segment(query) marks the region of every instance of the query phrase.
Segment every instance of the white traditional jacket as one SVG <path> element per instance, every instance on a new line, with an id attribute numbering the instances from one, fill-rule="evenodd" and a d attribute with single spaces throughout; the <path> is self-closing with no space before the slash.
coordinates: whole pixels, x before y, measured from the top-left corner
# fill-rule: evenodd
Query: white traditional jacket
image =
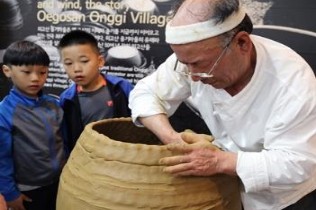
<path id="1" fill-rule="evenodd" d="M 214 88 L 201 82 L 193 82 L 190 78 L 174 72 L 176 57 L 173 53 L 154 73 L 138 82 L 130 96 L 130 104 L 133 119 L 163 113 L 170 115 L 174 112 L 180 103 L 188 98 L 195 104 L 215 138 L 214 143 L 226 150 L 238 153 L 237 167 L 236 171 L 242 182 L 241 196 L 245 210 L 276 210 L 284 208 L 296 202 L 303 196 L 316 189 L 316 79 L 311 67 L 295 52 L 282 44 L 257 36 L 251 35 L 257 54 L 257 61 L 254 74 L 250 82 L 241 92 L 234 96 L 230 95 L 224 90 Z M 178 68 L 185 68 L 187 66 L 178 64 Z"/>

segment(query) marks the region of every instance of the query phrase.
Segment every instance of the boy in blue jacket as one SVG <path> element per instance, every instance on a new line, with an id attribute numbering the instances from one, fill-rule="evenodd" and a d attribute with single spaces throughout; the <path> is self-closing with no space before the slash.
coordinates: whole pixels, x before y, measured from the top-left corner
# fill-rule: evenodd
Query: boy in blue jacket
<path id="1" fill-rule="evenodd" d="M 84 128 L 88 123 L 103 119 L 118 117 L 130 117 L 131 113 L 128 107 L 128 98 L 133 86 L 130 82 L 122 78 L 110 75 L 101 74 L 99 69 L 103 67 L 105 63 L 104 57 L 99 50 L 97 41 L 93 35 L 84 31 L 76 30 L 68 33 L 63 36 L 59 43 L 58 48 L 60 52 L 61 61 L 65 70 L 69 77 L 74 83 L 60 95 L 60 102 L 64 110 L 65 122 L 67 126 L 67 131 L 68 147 L 71 152 Z"/>
<path id="2" fill-rule="evenodd" d="M 11 79 L 13 86 L 9 93 L 0 103 L 0 192 L 5 198 L 8 208 L 19 210 L 55 210 L 56 197 L 59 177 L 66 158 L 64 147 L 64 140 L 62 136 L 62 129 L 63 111 L 55 97 L 43 94 L 42 90 L 48 74 L 48 69 L 50 61 L 49 57 L 42 47 L 28 41 L 19 41 L 10 45 L 4 53 L 2 70 L 6 76 Z"/>

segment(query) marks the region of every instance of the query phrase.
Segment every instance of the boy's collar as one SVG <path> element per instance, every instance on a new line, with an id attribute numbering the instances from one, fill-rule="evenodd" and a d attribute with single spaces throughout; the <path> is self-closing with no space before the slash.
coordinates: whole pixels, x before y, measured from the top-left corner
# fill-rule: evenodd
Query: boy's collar
<path id="1" fill-rule="evenodd" d="M 82 86 L 78 85 L 76 85 L 76 87 L 77 93 L 81 93 L 83 90 L 82 91 Z M 101 87 L 103 87 L 107 85 L 107 83 L 104 77 L 102 77 L 101 85 L 102 83 Z"/>

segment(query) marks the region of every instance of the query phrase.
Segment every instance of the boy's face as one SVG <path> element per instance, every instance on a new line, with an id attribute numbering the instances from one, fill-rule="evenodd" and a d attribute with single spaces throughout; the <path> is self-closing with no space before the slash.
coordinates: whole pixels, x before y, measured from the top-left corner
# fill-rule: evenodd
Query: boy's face
<path id="1" fill-rule="evenodd" d="M 81 86 L 83 89 L 88 90 L 94 89 L 95 86 L 98 85 L 97 80 L 100 74 L 99 68 L 103 66 L 105 62 L 103 56 L 98 53 L 91 45 L 87 44 L 81 44 L 79 45 L 74 45 L 63 48 L 60 52 L 61 54 L 61 60 L 65 70 L 71 80 L 75 82 L 76 84 Z"/>
<path id="2" fill-rule="evenodd" d="M 47 66 L 37 65 L 24 65 L 20 66 L 10 65 L 12 66 L 3 65 L 3 70 L 6 76 L 11 79 L 15 87 L 24 94 L 30 97 L 35 97 L 35 99 L 38 95 L 38 92 L 43 88 L 44 84 L 46 81 L 48 73 L 48 68 Z"/>

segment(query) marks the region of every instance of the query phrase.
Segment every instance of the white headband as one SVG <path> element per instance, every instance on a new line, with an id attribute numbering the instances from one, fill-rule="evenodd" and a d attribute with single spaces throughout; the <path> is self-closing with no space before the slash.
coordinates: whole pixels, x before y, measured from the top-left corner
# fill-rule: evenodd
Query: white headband
<path id="1" fill-rule="evenodd" d="M 225 21 L 221 23 L 216 25 L 212 19 L 207 21 L 188 25 L 178 26 L 171 26 L 170 24 L 172 20 L 167 23 L 165 32 L 166 42 L 170 44 L 184 44 L 194 42 L 217 36 L 230 30 L 237 26 L 242 21 L 246 14 L 242 8 L 230 15 Z"/>

